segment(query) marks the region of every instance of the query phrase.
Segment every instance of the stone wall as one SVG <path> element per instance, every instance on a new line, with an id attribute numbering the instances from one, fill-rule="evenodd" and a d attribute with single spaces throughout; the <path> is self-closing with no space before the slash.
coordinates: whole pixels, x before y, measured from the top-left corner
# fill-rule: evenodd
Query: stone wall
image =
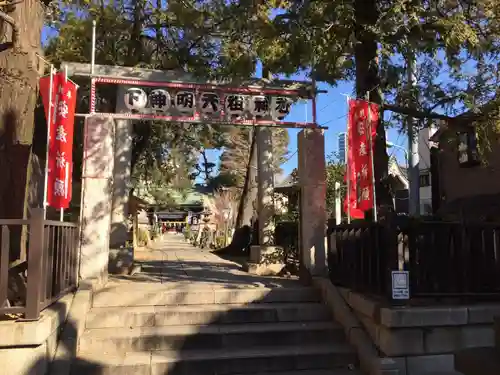
<path id="1" fill-rule="evenodd" d="M 83 333 L 86 314 L 90 308 L 92 290 L 97 287 L 87 282 L 81 282 L 77 291 L 61 298 L 43 311 L 38 321 L 6 320 L 0 320 L 0 354 L 1 374 L 16 375 L 69 375 L 71 362 L 76 354 L 76 349 L 78 338 Z"/>
<path id="2" fill-rule="evenodd" d="M 440 302 L 436 306 L 404 307 L 385 307 L 374 300 L 344 288 L 338 288 L 340 293 L 364 327 L 382 356 L 404 359 L 406 363 L 407 375 L 419 374 L 428 371 L 454 371 L 454 352 L 467 348 L 480 347 L 490 347 L 494 346 L 495 337 L 493 325 L 493 316 L 500 314 L 500 304 L 484 304 L 453 306 L 445 306 Z"/>
<path id="3" fill-rule="evenodd" d="M 496 375 L 500 374 L 500 316 L 494 317 L 495 343 L 495 347 L 478 347 L 465 349 L 455 354 L 455 368 L 465 375 L 474 375 L 478 374 L 485 375 Z"/>
<path id="4" fill-rule="evenodd" d="M 45 375 L 49 365 L 56 352 L 59 329 L 66 319 L 74 295 L 67 295 L 43 312 L 40 320 L 23 322 L 18 320 L 10 320 L 0 321 L 0 362 L 3 368 L 8 370 L 9 375 Z"/>
<path id="5" fill-rule="evenodd" d="M 488 304 L 464 306 L 404 307 L 387 307 L 374 300 L 344 288 L 334 286 L 329 279 L 321 277 L 313 277 L 313 284 L 321 293 L 322 299 L 329 309 L 333 317 L 343 328 L 349 343 L 356 349 L 361 369 L 365 375 L 459 375 L 463 374 L 455 371 L 454 353 L 464 348 L 493 347 L 495 340 L 493 325 L 493 317 L 500 314 L 500 304 Z"/>

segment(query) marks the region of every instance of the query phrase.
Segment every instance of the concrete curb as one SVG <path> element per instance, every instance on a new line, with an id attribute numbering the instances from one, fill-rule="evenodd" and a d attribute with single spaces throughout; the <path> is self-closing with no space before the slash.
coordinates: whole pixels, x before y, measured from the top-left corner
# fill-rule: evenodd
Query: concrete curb
<path id="1" fill-rule="evenodd" d="M 91 307 L 92 301 L 92 295 L 95 285 L 91 282 L 81 281 L 77 291 L 75 293 L 72 301 L 67 319 L 63 326 L 55 354 L 50 364 L 47 375 L 70 375 L 71 367 L 73 361 L 76 356 L 78 349 L 78 342 L 85 328 L 86 316 Z"/>

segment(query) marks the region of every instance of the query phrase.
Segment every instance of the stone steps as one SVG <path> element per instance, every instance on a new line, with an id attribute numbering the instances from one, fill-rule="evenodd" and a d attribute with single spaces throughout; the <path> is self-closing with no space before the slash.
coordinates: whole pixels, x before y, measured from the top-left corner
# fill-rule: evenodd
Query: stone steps
<path id="1" fill-rule="evenodd" d="M 344 335 L 342 327 L 330 322 L 296 322 L 292 323 L 275 323 L 219 325 L 198 326 L 194 325 L 157 327 L 115 328 L 103 328 L 86 330 L 80 340 L 79 350 L 84 351 L 94 350 L 110 352 L 152 351 L 163 350 L 196 350 L 209 348 L 222 350 L 258 347 L 263 348 L 288 345 L 305 345 L 334 344 L 342 341 Z"/>
<path id="2" fill-rule="evenodd" d="M 154 306 L 216 304 L 272 303 L 297 302 L 320 302 L 320 297 L 319 292 L 313 288 L 303 287 L 265 288 L 261 287 L 249 288 L 205 288 L 190 289 L 190 288 L 174 290 L 168 287 L 155 287 L 148 288 L 132 287 L 129 285 L 124 285 L 96 293 L 93 297 L 93 307 L 114 307 L 137 306 Z"/>
<path id="3" fill-rule="evenodd" d="M 254 374 L 279 371 L 284 374 L 298 371 L 304 375 L 313 370 L 328 370 L 330 375 L 345 374 L 346 370 L 353 368 L 356 362 L 356 356 L 352 348 L 343 344 L 330 345 L 269 347 L 262 349 L 226 350 L 207 350 L 139 352 L 132 352 L 116 355 L 100 352 L 80 352 L 78 359 L 73 365 L 71 375 L 191 375 L 196 374 L 211 375 Z"/>
<path id="4" fill-rule="evenodd" d="M 356 351 L 346 342 L 342 327 L 331 320 L 328 309 L 321 303 L 319 294 L 315 289 L 301 286 L 297 283 L 283 282 L 282 286 L 268 287 L 249 285 L 242 287 L 215 286 L 204 283 L 180 284 L 127 283 L 110 285 L 93 296 L 93 306 L 87 315 L 86 327 L 79 341 L 77 358 L 72 366 L 72 375 L 233 375 L 241 374 L 288 375 L 358 375 Z"/>
<path id="5" fill-rule="evenodd" d="M 190 325 L 223 324 L 252 323 L 261 323 L 325 321 L 330 319 L 330 313 L 322 303 L 259 303 L 257 304 L 235 304 L 167 306 L 144 306 L 121 308 L 123 307 L 107 307 L 93 308 L 87 315 L 86 328 L 106 328 L 156 326 Z"/>

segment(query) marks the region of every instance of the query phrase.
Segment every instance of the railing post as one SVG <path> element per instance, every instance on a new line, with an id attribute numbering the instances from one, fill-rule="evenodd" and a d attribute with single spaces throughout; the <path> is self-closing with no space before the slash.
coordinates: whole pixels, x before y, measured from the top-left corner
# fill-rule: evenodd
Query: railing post
<path id="1" fill-rule="evenodd" d="M 0 309 L 2 308 L 7 300 L 8 296 L 8 283 L 9 261 L 10 239 L 10 233 L 9 229 L 7 225 L 0 225 L 1 231 L 0 256 Z"/>
<path id="2" fill-rule="evenodd" d="M 27 288 L 26 305 L 25 320 L 38 320 L 40 316 L 40 298 L 42 285 L 46 285 L 42 281 L 42 263 L 44 247 L 44 218 L 43 209 L 37 208 L 32 211 L 29 227 L 28 268 L 27 273 Z"/>
<path id="3" fill-rule="evenodd" d="M 392 271 L 398 270 L 398 227 L 393 218 L 380 226 L 380 234 L 385 254 L 384 264 L 386 280 L 385 285 L 385 292 L 387 300 L 392 304 L 397 304 L 397 301 L 394 301 L 392 297 Z"/>
<path id="4" fill-rule="evenodd" d="M 75 235 L 73 236 L 75 257 L 74 272 L 74 282 L 76 288 L 77 286 L 78 289 L 80 278 L 79 279 L 80 272 L 81 250 L 81 224 L 79 220 L 75 231 Z"/>
<path id="5" fill-rule="evenodd" d="M 407 222 L 403 224 L 397 224 L 393 222 L 388 232 L 389 238 L 389 254 L 388 283 L 387 281 L 388 289 L 388 299 L 393 306 L 402 306 L 407 304 L 411 296 L 405 296 L 407 291 L 409 291 L 410 282 L 407 271 L 405 270 L 406 260 L 408 254 L 408 250 L 405 237 L 412 234 L 412 222 Z M 402 281 L 406 280 L 405 285 L 395 282 L 398 279 Z M 393 271 L 397 273 L 394 277 L 397 278 L 393 281 Z M 396 294 L 393 294 L 393 287 Z"/>

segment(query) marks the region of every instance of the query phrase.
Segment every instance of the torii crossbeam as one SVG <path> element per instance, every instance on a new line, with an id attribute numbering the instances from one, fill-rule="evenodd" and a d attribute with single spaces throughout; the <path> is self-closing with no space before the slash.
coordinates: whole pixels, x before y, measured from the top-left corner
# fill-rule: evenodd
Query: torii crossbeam
<path id="1" fill-rule="evenodd" d="M 78 115 L 100 114 L 116 119 L 160 120 L 169 122 L 204 123 L 247 126 L 268 126 L 286 128 L 319 128 L 316 122 L 316 95 L 325 91 L 317 90 L 314 82 L 308 81 L 286 80 L 274 80 L 251 78 L 246 80 L 232 81 L 223 78 L 210 80 L 200 80 L 183 71 L 175 70 L 166 71 L 132 67 L 127 67 L 65 62 L 61 65 L 67 72 L 68 76 L 77 77 L 87 77 L 91 79 L 90 102 L 89 113 Z M 199 95 L 206 93 L 216 93 L 220 98 L 221 109 L 216 113 L 208 115 L 200 112 L 198 108 L 193 108 L 193 113 L 187 116 L 183 113 L 179 113 L 174 106 L 167 111 L 155 112 L 146 107 L 141 110 L 117 113 L 99 112 L 96 104 L 98 84 L 108 84 L 149 89 L 165 89 L 174 92 L 192 92 L 193 102 L 197 103 Z M 296 122 L 277 120 L 268 113 L 257 117 L 248 110 L 244 110 L 239 116 L 229 116 L 224 111 L 225 98 L 239 95 L 252 98 L 266 98 L 269 107 L 269 97 L 284 97 L 293 102 L 300 100 L 311 100 L 313 107 L 313 117 L 311 122 Z"/>

